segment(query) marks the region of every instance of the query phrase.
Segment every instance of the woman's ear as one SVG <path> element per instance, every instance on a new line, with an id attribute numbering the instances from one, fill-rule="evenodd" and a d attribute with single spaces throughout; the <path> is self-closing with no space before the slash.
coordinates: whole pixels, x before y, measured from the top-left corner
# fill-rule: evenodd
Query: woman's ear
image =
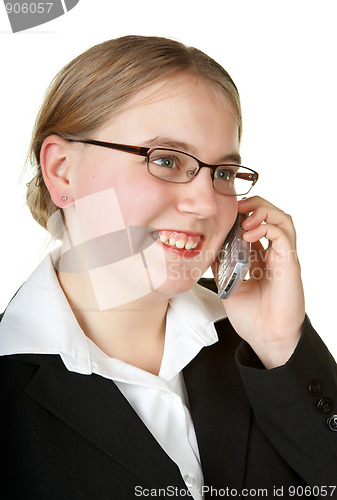
<path id="1" fill-rule="evenodd" d="M 55 205 L 62 208 L 73 201 L 69 183 L 69 172 L 71 164 L 71 145 L 69 142 L 54 134 L 47 137 L 42 144 L 40 155 L 40 163 L 45 184 Z"/>

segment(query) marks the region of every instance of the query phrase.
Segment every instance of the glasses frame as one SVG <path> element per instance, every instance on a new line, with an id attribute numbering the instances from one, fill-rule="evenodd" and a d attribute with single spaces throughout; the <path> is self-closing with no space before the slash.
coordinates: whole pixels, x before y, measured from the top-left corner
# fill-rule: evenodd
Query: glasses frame
<path id="1" fill-rule="evenodd" d="M 178 184 L 185 184 L 191 182 L 198 174 L 201 168 L 205 167 L 211 169 L 212 180 L 214 189 L 221 194 L 229 196 L 242 196 L 248 194 L 259 178 L 259 174 L 255 170 L 236 164 L 223 164 L 213 165 L 202 162 L 199 159 L 188 153 L 174 149 L 169 148 L 155 147 L 150 148 L 144 147 L 121 144 L 107 142 L 89 139 L 86 140 L 82 139 L 66 139 L 70 142 L 75 142 L 98 146 L 142 156 L 146 158 L 148 172 L 154 177 L 166 182 Z M 162 179 L 152 174 L 149 169 L 149 158 L 153 151 L 170 151 L 183 154 L 195 160 L 199 167 L 194 176 L 187 180 L 178 182 Z M 218 167 L 243 167 L 251 173 L 242 172 L 239 174 L 241 178 L 251 182 L 250 188 L 244 193 L 227 194 L 217 190 L 214 186 L 214 176 L 215 172 Z"/>

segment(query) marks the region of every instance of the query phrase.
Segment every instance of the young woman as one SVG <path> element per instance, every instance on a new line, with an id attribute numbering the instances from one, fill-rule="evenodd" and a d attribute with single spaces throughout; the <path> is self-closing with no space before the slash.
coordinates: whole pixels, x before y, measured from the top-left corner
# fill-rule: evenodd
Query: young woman
<path id="1" fill-rule="evenodd" d="M 238 91 L 227 72 L 207 55 L 174 41 L 155 37 L 129 36 L 99 44 L 75 59 L 59 73 L 49 89 L 37 119 L 30 152 L 37 171 L 28 186 L 27 201 L 35 219 L 63 243 L 45 259 L 8 305 L 0 324 L 3 463 L 1 480 L 9 498 L 78 499 L 129 499 L 144 496 L 207 498 L 213 496 L 253 496 L 259 487 L 269 496 L 294 496 L 304 490 L 314 496 L 335 496 L 337 420 L 333 400 L 337 401 L 336 364 L 306 318 L 294 227 L 290 216 L 257 195 L 238 202 L 238 196 L 248 194 L 259 174 L 240 164 L 241 115 Z M 252 214 L 243 222 L 244 239 L 252 244 L 251 277 L 226 301 L 196 283 L 211 264 L 217 281 L 217 255 L 238 214 Z M 266 251 L 258 241 L 265 236 L 270 241 Z"/>

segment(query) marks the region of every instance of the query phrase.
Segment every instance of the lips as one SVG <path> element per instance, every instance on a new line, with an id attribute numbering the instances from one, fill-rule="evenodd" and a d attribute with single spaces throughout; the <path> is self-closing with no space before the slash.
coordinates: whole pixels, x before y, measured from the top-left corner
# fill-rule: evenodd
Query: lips
<path id="1" fill-rule="evenodd" d="M 172 230 L 158 230 L 154 236 L 161 241 L 165 245 L 169 247 L 174 248 L 181 250 L 195 250 L 199 246 L 203 239 L 203 236 L 199 234 L 194 234 L 174 231 Z"/>

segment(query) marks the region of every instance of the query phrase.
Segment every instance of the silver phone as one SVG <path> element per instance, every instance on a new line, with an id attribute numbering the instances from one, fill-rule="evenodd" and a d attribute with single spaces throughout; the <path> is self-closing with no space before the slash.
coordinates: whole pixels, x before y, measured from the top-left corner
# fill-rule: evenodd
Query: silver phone
<path id="1" fill-rule="evenodd" d="M 243 240 L 242 235 L 245 231 L 241 226 L 241 224 L 247 216 L 244 214 L 238 214 L 237 218 L 232 228 L 228 234 L 219 255 L 218 280 L 218 297 L 224 299 L 225 299 L 234 294 L 244 280 L 249 270 L 250 264 L 249 260 L 250 248 L 250 243 Z"/>

